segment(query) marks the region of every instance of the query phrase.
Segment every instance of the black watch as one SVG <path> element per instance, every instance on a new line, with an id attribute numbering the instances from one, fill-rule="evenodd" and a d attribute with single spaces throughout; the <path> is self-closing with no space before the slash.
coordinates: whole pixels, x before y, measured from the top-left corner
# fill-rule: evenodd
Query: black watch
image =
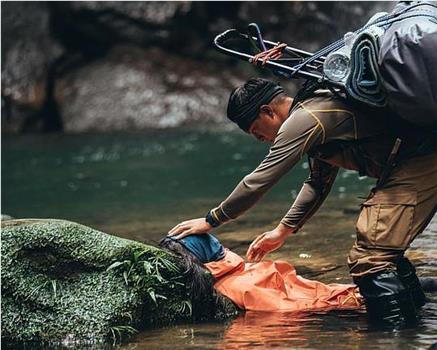
<path id="1" fill-rule="evenodd" d="M 206 222 L 210 224 L 214 228 L 219 226 L 220 224 L 221 223 L 216 220 L 215 220 L 211 213 L 211 211 L 209 211 L 206 216 L 205 218 Z"/>

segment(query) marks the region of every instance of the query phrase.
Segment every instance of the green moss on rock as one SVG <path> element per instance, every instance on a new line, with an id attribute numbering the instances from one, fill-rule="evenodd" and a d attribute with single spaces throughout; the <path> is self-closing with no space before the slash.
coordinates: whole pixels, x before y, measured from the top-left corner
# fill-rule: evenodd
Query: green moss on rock
<path id="1" fill-rule="evenodd" d="M 124 336 L 144 327 L 168 324 L 175 321 L 228 316 L 236 312 L 235 306 L 212 294 L 201 300 L 193 300 L 190 294 L 189 282 L 181 269 L 178 258 L 160 249 L 137 242 L 109 235 L 76 223 L 60 220 L 23 219 L 3 222 L 1 235 L 2 241 L 1 253 L 2 271 L 2 336 L 4 340 L 15 342 L 62 343 L 95 343 L 109 340 L 118 341 Z"/>

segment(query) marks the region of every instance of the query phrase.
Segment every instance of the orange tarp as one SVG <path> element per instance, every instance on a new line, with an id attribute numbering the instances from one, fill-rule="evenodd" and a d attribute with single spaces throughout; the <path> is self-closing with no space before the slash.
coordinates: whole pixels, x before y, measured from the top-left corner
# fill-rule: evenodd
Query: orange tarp
<path id="1" fill-rule="evenodd" d="M 214 286 L 219 292 L 229 298 L 242 309 L 258 311 L 293 311 L 335 309 L 357 309 L 361 307 L 361 298 L 355 285 L 349 284 L 327 284 L 303 278 L 297 275 L 293 266 L 285 261 L 264 261 L 257 263 L 247 263 L 238 255 L 228 250 L 224 258 L 218 261 L 208 263 L 204 265 L 217 280 Z"/>

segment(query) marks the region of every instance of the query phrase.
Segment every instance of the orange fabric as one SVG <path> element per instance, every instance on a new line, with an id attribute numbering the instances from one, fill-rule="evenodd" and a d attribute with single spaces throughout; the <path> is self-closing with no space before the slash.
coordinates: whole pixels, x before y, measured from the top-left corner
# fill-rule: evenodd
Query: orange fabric
<path id="1" fill-rule="evenodd" d="M 219 292 L 232 300 L 236 305 L 245 310 L 264 311 L 292 311 L 334 309 L 355 309 L 360 308 L 362 304 L 356 286 L 344 284 L 326 284 L 316 281 L 306 279 L 297 275 L 293 265 L 283 261 L 265 261 L 257 263 L 247 263 L 238 255 L 228 250 L 224 258 L 218 261 L 208 263 L 204 265 L 217 280 L 214 286 Z"/>

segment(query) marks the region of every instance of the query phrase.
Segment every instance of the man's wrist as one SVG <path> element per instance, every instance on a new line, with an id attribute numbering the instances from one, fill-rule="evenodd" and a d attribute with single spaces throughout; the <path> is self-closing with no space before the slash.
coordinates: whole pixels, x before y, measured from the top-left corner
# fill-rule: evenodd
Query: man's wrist
<path id="1" fill-rule="evenodd" d="M 220 226 L 220 221 L 217 220 L 212 213 L 212 211 L 209 211 L 206 216 L 205 219 L 208 224 L 212 227 L 215 228 L 219 226 Z"/>
<path id="2" fill-rule="evenodd" d="M 297 228 L 295 227 L 290 226 L 286 225 L 283 223 L 279 223 L 277 227 L 278 232 L 282 235 L 286 237 L 291 235 L 297 231 Z"/>

